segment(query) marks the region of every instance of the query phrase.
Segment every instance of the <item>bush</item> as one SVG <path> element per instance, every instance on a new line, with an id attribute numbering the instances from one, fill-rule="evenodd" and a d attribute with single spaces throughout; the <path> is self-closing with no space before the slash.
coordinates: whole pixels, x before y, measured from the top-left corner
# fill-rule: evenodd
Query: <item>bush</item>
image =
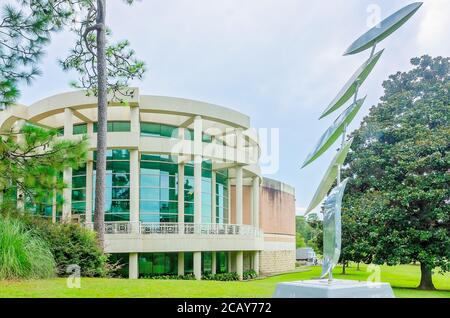
<path id="1" fill-rule="evenodd" d="M 64 276 L 70 274 L 66 272 L 68 266 L 74 264 L 80 266 L 81 276 L 86 277 L 105 277 L 108 273 L 107 257 L 99 247 L 95 232 L 84 228 L 77 224 L 70 224 L 58 223 L 54 224 L 46 220 L 34 218 L 26 218 L 29 227 L 34 229 L 41 237 L 47 241 L 54 256 L 56 263 L 58 276 Z"/>
<path id="2" fill-rule="evenodd" d="M 238 281 L 239 279 L 239 278 L 238 274 L 234 272 L 229 272 L 231 273 L 212 274 L 206 274 L 202 276 L 203 281 L 204 280 L 215 281 Z"/>
<path id="3" fill-rule="evenodd" d="M 0 279 L 21 279 L 48 278 L 55 275 L 55 261 L 48 243 L 44 240 L 34 231 L 27 228 L 22 221 L 17 219 L 0 217 Z"/>
<path id="4" fill-rule="evenodd" d="M 149 275 L 144 275 L 140 277 L 145 279 L 164 280 L 195 280 L 195 276 L 192 274 L 181 275 L 171 274 L 166 275 L 154 274 L 147 274 Z"/>
<path id="5" fill-rule="evenodd" d="M 250 270 L 244 271 L 243 274 L 243 279 L 245 280 L 249 280 L 254 279 L 258 277 L 257 272 L 252 269 Z"/>

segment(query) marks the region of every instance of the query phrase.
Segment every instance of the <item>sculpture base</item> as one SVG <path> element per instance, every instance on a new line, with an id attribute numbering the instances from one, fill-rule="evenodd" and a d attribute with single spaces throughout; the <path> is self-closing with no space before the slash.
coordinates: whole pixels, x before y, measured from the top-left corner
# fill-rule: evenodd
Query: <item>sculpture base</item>
<path id="1" fill-rule="evenodd" d="M 273 298 L 395 298 L 391 287 L 389 283 L 376 283 L 356 281 L 346 280 L 334 280 L 330 282 L 326 279 L 322 279 L 318 280 L 311 280 L 292 282 L 278 283 Z"/>

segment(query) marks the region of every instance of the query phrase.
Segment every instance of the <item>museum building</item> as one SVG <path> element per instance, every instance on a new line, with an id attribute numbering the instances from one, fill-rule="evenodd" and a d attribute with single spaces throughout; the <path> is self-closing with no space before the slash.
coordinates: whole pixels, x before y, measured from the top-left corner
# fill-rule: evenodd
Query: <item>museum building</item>
<path id="1" fill-rule="evenodd" d="M 120 102 L 110 101 L 108 106 L 106 191 L 105 200 L 105 250 L 124 265 L 121 273 L 130 278 L 149 277 L 157 275 L 183 275 L 191 273 L 199 280 L 206 273 L 236 272 L 241 279 L 246 270 L 252 269 L 263 275 L 290 271 L 295 268 L 295 193 L 292 187 L 281 182 L 262 177 L 258 163 L 261 153 L 257 133 L 251 129 L 249 117 L 234 110 L 198 101 L 168 97 L 140 95 L 138 89 L 133 89 L 132 93 Z M 2 132 L 17 130 L 27 124 L 58 130 L 60 138 L 73 139 L 88 137 L 89 153 L 86 164 L 77 169 L 65 169 L 62 178 L 70 186 L 61 191 L 62 204 L 57 203 L 57 194 L 50 194 L 48 203 L 31 206 L 20 192 L 15 194 L 18 206 L 50 218 L 54 221 L 78 222 L 92 228 L 95 194 L 97 111 L 96 98 L 86 95 L 86 91 L 75 91 L 46 98 L 29 106 L 14 105 L 0 112 L 0 128 Z"/>

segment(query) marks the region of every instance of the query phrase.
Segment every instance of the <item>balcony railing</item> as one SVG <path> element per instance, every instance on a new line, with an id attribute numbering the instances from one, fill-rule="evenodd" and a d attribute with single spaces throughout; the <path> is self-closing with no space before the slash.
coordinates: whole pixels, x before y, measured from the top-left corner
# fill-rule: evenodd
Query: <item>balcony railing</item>
<path id="1" fill-rule="evenodd" d="M 205 224 L 183 223 L 156 223 L 134 222 L 106 222 L 104 226 L 105 234 L 128 234 L 135 233 L 145 235 L 207 235 L 212 236 L 227 235 L 261 237 L 264 233 L 259 229 L 250 225 L 218 224 Z M 90 228 L 92 228 L 92 222 L 85 225 Z"/>

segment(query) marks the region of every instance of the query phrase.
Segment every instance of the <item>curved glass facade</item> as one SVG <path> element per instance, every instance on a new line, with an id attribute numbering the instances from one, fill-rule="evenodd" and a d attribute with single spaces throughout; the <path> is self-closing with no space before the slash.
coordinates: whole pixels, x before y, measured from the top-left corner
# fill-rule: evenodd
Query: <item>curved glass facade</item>
<path id="1" fill-rule="evenodd" d="M 169 155 L 142 154 L 140 158 L 140 222 L 155 223 L 178 222 L 178 166 Z M 107 151 L 107 162 L 105 204 L 105 221 L 130 221 L 130 150 L 116 149 Z M 227 170 L 216 171 L 216 213 L 212 216 L 212 165 L 210 161 L 203 161 L 202 166 L 202 223 L 212 223 L 212 217 L 216 218 L 216 223 L 225 224 L 229 222 L 228 201 L 228 175 Z M 72 213 L 84 216 L 86 212 L 86 185 L 87 171 L 85 165 L 72 172 Z M 194 223 L 194 163 L 189 163 L 184 166 L 185 180 L 184 178 L 185 223 Z M 95 203 L 96 152 L 94 152 L 93 189 L 93 208 Z"/>
<path id="2" fill-rule="evenodd" d="M 105 190 L 105 221 L 130 221 L 130 155 L 129 150 L 121 149 L 107 150 L 106 179 Z M 95 203 L 96 156 L 94 151 L 93 189 L 93 206 Z"/>
<path id="3" fill-rule="evenodd" d="M 145 222 L 178 222 L 178 165 L 172 161 L 168 155 L 150 155 L 142 154 L 140 162 L 140 221 Z"/>

